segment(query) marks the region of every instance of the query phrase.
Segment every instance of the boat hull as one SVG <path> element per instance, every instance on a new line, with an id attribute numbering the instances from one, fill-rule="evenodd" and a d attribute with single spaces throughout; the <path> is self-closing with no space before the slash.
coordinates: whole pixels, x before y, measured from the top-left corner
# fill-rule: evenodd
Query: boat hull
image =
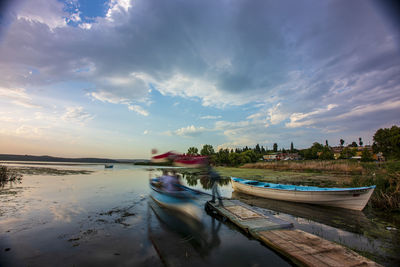
<path id="1" fill-rule="evenodd" d="M 354 210 L 362 210 L 368 202 L 374 190 L 374 187 L 363 188 L 347 190 L 347 189 L 330 191 L 310 191 L 288 190 L 284 190 L 269 188 L 255 186 L 238 182 L 231 178 L 233 190 L 235 191 L 265 198 L 286 201 L 304 203 L 328 206 L 337 207 Z"/>
<path id="2" fill-rule="evenodd" d="M 160 190 L 152 185 L 150 185 L 151 189 L 150 197 L 160 206 L 169 210 L 177 212 L 185 216 L 187 216 L 196 220 L 201 220 L 201 211 L 199 207 L 194 200 L 189 197 L 189 192 L 187 197 L 183 196 L 176 197 L 172 194 L 167 193 Z"/>

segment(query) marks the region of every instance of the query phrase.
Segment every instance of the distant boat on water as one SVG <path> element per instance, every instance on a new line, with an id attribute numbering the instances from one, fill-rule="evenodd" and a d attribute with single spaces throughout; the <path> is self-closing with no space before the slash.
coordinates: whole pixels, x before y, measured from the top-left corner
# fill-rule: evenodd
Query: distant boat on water
<path id="1" fill-rule="evenodd" d="M 103 167 L 108 168 L 113 168 L 114 165 L 112 164 L 105 164 L 105 166 Z"/>
<path id="2" fill-rule="evenodd" d="M 337 207 L 355 210 L 362 210 L 368 202 L 376 186 L 349 188 L 323 188 L 312 186 L 302 186 L 279 184 L 270 183 L 231 177 L 232 185 L 234 191 L 245 193 L 251 195 L 272 199 L 295 202 L 321 205 Z"/>

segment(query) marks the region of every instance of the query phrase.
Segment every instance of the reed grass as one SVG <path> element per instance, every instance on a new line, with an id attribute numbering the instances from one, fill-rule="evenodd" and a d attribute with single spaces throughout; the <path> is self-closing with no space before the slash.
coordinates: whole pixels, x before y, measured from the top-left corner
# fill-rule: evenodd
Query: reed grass
<path id="1" fill-rule="evenodd" d="M 400 162 L 392 161 L 394 162 L 387 162 L 379 165 L 373 164 L 363 164 L 363 170 L 364 172 L 362 176 L 357 176 L 353 177 L 352 182 L 352 186 L 359 186 L 376 185 L 376 188 L 370 202 L 373 208 L 383 210 L 400 212 Z"/>
<path id="2" fill-rule="evenodd" d="M 270 169 L 275 170 L 281 171 L 286 170 L 306 172 L 308 171 L 315 172 L 324 172 L 346 174 L 362 174 L 363 170 L 361 164 L 356 161 L 342 160 L 329 161 L 329 160 L 316 160 L 312 161 L 284 161 L 264 162 L 250 163 L 242 165 L 240 168 Z"/>

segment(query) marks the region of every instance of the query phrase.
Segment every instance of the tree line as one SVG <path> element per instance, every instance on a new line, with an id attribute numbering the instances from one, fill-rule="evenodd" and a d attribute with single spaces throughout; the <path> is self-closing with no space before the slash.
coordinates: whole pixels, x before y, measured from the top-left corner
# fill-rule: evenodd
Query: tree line
<path id="1" fill-rule="evenodd" d="M 241 148 L 229 149 L 220 149 L 216 153 L 212 145 L 207 144 L 202 147 L 200 151 L 195 147 L 190 147 L 187 152 L 188 155 L 196 155 L 209 156 L 212 164 L 219 165 L 234 166 L 256 162 L 261 159 L 265 155 L 269 153 L 278 152 L 278 143 L 274 143 L 271 150 L 258 144 L 253 148 L 246 146 Z M 377 130 L 373 138 L 373 142 L 372 149 L 374 153 L 381 152 L 386 159 L 400 159 L 400 128 L 396 126 L 392 126 L 391 128 L 385 128 Z M 297 153 L 304 159 L 309 160 L 313 160 L 317 159 L 322 160 L 334 160 L 334 153 L 332 148 L 326 139 L 325 145 L 315 142 L 308 148 L 300 150 L 294 148 L 293 142 L 291 142 L 290 149 L 281 148 L 279 152 L 284 153 Z M 341 147 L 339 159 L 348 159 L 356 155 L 358 146 L 363 146 L 362 138 L 360 136 L 358 143 L 354 141 L 344 148 L 345 141 L 341 138 L 339 142 Z M 361 161 L 372 161 L 373 159 L 372 154 L 369 149 L 362 149 Z"/>

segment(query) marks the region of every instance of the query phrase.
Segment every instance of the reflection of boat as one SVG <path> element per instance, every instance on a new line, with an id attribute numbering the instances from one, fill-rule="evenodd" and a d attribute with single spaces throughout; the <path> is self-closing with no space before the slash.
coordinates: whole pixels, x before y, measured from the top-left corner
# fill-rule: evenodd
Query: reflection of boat
<path id="1" fill-rule="evenodd" d="M 179 212 L 184 215 L 197 220 L 201 220 L 201 211 L 199 207 L 193 199 L 195 194 L 192 190 L 184 186 L 180 186 L 181 190 L 177 191 L 168 192 L 159 187 L 159 178 L 154 178 L 150 180 L 151 194 L 150 196 L 161 206 L 170 210 Z"/>
<path id="2" fill-rule="evenodd" d="M 362 211 L 352 210 L 347 210 L 345 213 L 343 209 L 333 207 L 312 205 L 303 203 L 299 203 L 269 199 L 249 195 L 238 192 L 232 192 L 232 199 L 237 199 L 249 205 L 274 211 L 280 213 L 288 214 L 295 217 L 299 217 L 333 227 L 354 233 L 362 234 L 374 227 L 375 223 L 368 219 Z"/>
<path id="3" fill-rule="evenodd" d="M 105 164 L 105 166 L 103 167 L 108 168 L 113 168 L 113 164 Z"/>
<path id="4" fill-rule="evenodd" d="M 324 188 L 309 186 L 302 186 L 278 184 L 255 181 L 231 177 L 233 189 L 236 191 L 265 198 L 288 201 L 304 203 L 338 207 L 355 210 L 362 210 L 367 203 L 376 186 L 352 188 Z"/>
<path id="5" fill-rule="evenodd" d="M 162 207 L 150 197 L 148 204 L 149 204 L 148 227 L 148 236 L 155 249 L 165 266 L 183 266 L 187 265 L 188 259 L 188 255 L 190 255 L 190 262 L 195 265 L 204 265 L 203 257 L 206 255 L 209 250 L 207 239 L 209 236 L 206 231 L 205 227 L 202 222 L 190 218 L 174 211 Z M 152 220 L 154 213 L 156 220 Z"/>

